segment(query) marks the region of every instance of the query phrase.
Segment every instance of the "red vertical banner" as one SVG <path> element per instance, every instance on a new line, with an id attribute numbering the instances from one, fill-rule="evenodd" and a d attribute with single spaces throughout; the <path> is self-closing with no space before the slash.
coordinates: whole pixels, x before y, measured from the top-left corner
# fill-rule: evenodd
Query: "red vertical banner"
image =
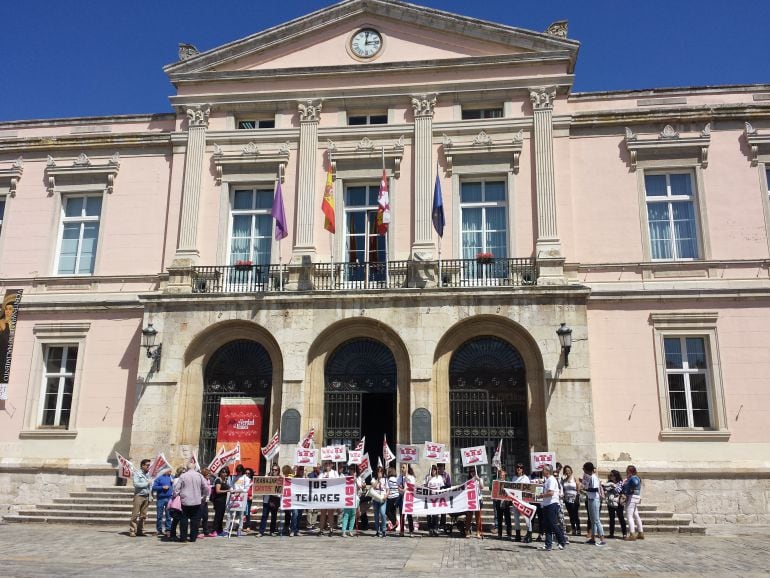
<path id="1" fill-rule="evenodd" d="M 258 473 L 261 456 L 261 440 L 264 398 L 221 398 L 217 437 L 217 453 L 223 446 L 227 449 L 231 449 L 240 441 L 241 453 L 241 463 L 245 466 L 253 469 Z"/>

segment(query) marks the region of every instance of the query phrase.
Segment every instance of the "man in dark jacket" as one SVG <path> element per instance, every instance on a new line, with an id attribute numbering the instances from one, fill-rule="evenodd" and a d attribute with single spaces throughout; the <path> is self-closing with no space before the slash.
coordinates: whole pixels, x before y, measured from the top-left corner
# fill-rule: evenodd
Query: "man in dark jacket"
<path id="1" fill-rule="evenodd" d="M 173 482 L 170 469 L 165 469 L 154 481 L 152 487 L 152 492 L 155 496 L 157 512 L 156 527 L 158 537 L 170 535 L 171 521 L 170 510 L 169 512 L 168 505 L 172 496 L 172 486 Z"/>

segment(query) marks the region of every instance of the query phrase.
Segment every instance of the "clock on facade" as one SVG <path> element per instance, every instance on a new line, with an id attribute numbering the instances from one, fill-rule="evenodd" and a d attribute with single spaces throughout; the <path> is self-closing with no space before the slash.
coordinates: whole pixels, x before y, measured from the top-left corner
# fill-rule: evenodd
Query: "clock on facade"
<path id="1" fill-rule="evenodd" d="M 350 41 L 350 49 L 355 56 L 362 58 L 370 58 L 376 55 L 382 49 L 382 38 L 379 32 L 371 28 L 363 28 L 354 34 Z"/>

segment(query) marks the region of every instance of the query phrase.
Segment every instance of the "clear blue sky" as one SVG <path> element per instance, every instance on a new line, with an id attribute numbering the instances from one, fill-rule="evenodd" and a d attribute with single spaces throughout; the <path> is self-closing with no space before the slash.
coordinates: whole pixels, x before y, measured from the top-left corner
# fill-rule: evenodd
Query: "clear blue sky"
<path id="1" fill-rule="evenodd" d="M 177 42 L 190 42 L 203 51 L 246 36 L 329 5 L 329 0 L 293 0 L 273 3 L 268 0 L 230 0 L 219 2 L 196 0 L 133 0 L 124 4 L 99 0 L 55 1 L 4 1 L 0 5 L 0 120 L 169 112 L 168 96 L 174 92 L 161 67 L 177 60 Z M 574 91 L 598 91 L 677 86 L 770 83 L 770 1 L 662 0 L 627 1 L 609 0 L 557 0 L 538 2 L 531 0 L 419 0 L 415 3 L 541 32 L 554 20 L 569 19 L 569 37 L 581 41 Z"/>

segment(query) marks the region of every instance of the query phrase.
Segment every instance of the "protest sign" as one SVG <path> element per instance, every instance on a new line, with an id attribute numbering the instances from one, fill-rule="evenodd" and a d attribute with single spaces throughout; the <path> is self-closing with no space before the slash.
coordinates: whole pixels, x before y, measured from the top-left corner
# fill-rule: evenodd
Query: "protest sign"
<path id="1" fill-rule="evenodd" d="M 281 495 L 283 486 L 283 478 L 279 476 L 255 476 L 252 481 L 252 495 Z"/>
<path id="2" fill-rule="evenodd" d="M 170 463 L 169 463 L 162 452 L 154 458 L 149 466 L 148 475 L 153 478 L 157 477 L 159 474 L 166 470 L 172 470 Z"/>
<path id="3" fill-rule="evenodd" d="M 492 500 L 504 500 L 511 501 L 509 496 L 514 495 L 519 499 L 525 502 L 532 503 L 538 503 L 542 501 L 543 497 L 543 487 L 541 484 L 527 483 L 521 483 L 499 480 L 494 480 L 492 486 Z"/>
<path id="4" fill-rule="evenodd" d="M 349 450 L 348 453 L 348 465 L 357 465 L 361 464 L 363 459 L 363 455 L 362 451 L 356 450 Z"/>
<path id="5" fill-rule="evenodd" d="M 301 509 L 328 509 L 351 508 L 356 507 L 356 485 L 354 476 L 345 476 L 347 477 L 322 479 L 316 478 L 284 478 L 284 482 L 281 501 L 281 510 Z"/>
<path id="6" fill-rule="evenodd" d="M 276 431 L 265 447 L 261 449 L 261 453 L 265 458 L 268 461 L 272 460 L 279 452 L 280 447 L 279 432 L 277 429 Z"/>
<path id="7" fill-rule="evenodd" d="M 115 453 L 118 461 L 118 477 L 125 479 L 132 479 L 132 474 L 135 469 L 134 465 L 128 460 L 116 451 Z"/>
<path id="8" fill-rule="evenodd" d="M 531 472 L 541 471 L 544 465 L 549 465 L 553 468 L 555 468 L 556 458 L 554 452 L 531 452 Z"/>
<path id="9" fill-rule="evenodd" d="M 364 479 L 372 475 L 373 472 L 371 468 L 371 465 L 368 453 L 364 453 L 362 459 L 359 465 L 359 476 Z"/>
<path id="10" fill-rule="evenodd" d="M 488 458 L 486 448 L 484 445 L 466 448 L 461 449 L 462 463 L 464 468 L 472 466 L 488 464 Z"/>
<path id="11" fill-rule="evenodd" d="M 326 446 L 321 448 L 321 461 L 343 462 L 347 460 L 346 455 L 347 449 L 345 446 L 338 445 L 334 446 Z"/>
<path id="12" fill-rule="evenodd" d="M 409 445 L 397 444 L 397 459 L 398 463 L 419 463 L 419 445 Z"/>
<path id="13" fill-rule="evenodd" d="M 298 466 L 314 466 L 318 464 L 318 450 L 314 449 L 305 449 L 298 447 L 295 451 L 294 461 L 293 465 Z"/>
<path id="14" fill-rule="evenodd" d="M 536 512 L 536 507 L 520 499 L 515 495 L 515 491 L 506 489 L 505 491 L 508 495 L 513 507 L 521 514 L 529 520 L 530 524 Z"/>
<path id="15" fill-rule="evenodd" d="M 441 461 L 443 458 L 443 453 L 445 449 L 445 444 L 441 444 L 432 442 L 424 442 L 424 457 L 426 461 Z"/>
<path id="16" fill-rule="evenodd" d="M 435 490 L 407 482 L 404 494 L 403 513 L 418 516 L 458 513 L 478 510 L 481 496 L 476 480 L 472 479 L 462 485 L 440 490 Z"/>

